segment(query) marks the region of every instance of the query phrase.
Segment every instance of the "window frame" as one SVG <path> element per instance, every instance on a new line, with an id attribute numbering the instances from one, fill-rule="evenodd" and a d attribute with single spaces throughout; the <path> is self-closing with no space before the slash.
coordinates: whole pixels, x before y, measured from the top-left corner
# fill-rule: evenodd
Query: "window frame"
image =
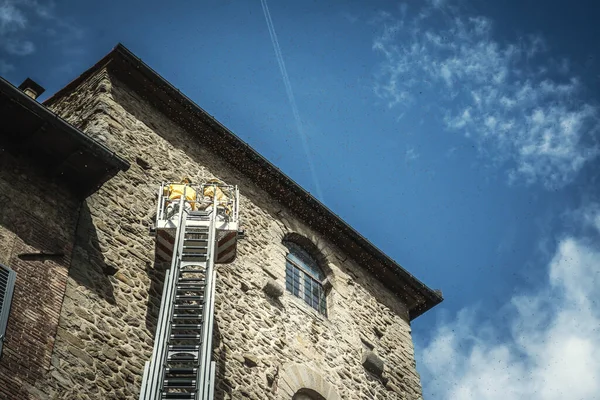
<path id="1" fill-rule="evenodd" d="M 286 255 L 286 272 L 285 276 L 286 286 L 286 291 L 301 300 L 307 305 L 327 319 L 327 295 L 324 283 L 326 276 L 315 259 L 301 246 L 293 242 L 283 242 L 288 251 Z M 305 262 L 310 262 L 312 269 L 307 266 L 301 265 L 305 258 L 309 258 Z M 315 276 L 318 270 L 321 276 Z M 299 255 L 293 254 L 295 249 Z"/>
<path id="2" fill-rule="evenodd" d="M 16 281 L 16 272 L 10 268 L 0 263 L 0 278 L 6 277 L 0 281 L 0 353 L 1 356 L 7 328 L 11 308 L 12 298 Z M 5 270 L 6 274 L 2 274 Z"/>

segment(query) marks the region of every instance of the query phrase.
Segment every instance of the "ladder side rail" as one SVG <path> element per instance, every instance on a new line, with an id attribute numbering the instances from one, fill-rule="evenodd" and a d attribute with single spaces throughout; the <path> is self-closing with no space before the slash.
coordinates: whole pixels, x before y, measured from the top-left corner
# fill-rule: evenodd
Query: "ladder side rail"
<path id="1" fill-rule="evenodd" d="M 215 238 L 214 242 L 210 249 L 210 287 L 205 288 L 210 294 L 210 304 L 207 305 L 208 312 L 207 323 L 207 333 L 206 352 L 203 356 L 203 360 L 205 364 L 211 366 L 205 371 L 204 384 L 204 389 L 207 395 L 204 400 L 214 400 L 214 393 L 216 366 L 216 362 L 212 360 L 212 339 L 214 327 L 214 314 L 216 295 L 216 269 L 215 265 L 217 246 L 216 239 L 217 235 L 216 228 L 216 219 L 218 214 L 212 215 L 212 231 Z M 233 187 L 230 186 L 229 189 L 233 189 L 235 199 L 230 200 L 234 208 L 232 215 L 237 223 L 238 198 L 239 199 L 237 186 Z M 212 209 L 216 210 L 216 204 L 214 204 Z"/>
<path id="2" fill-rule="evenodd" d="M 212 369 L 213 365 L 212 356 L 212 339 L 214 323 L 215 294 L 216 292 L 216 272 L 214 263 L 212 263 L 211 285 L 210 290 L 210 302 L 208 314 L 207 329 L 208 330 L 207 337 L 206 356 L 204 362 L 212 367 L 206 371 L 205 382 L 205 387 L 208 387 L 209 394 L 210 392 L 213 385 L 214 377 L 214 372 Z M 206 400 L 212 400 L 213 397 L 209 395 Z"/>
<path id="3" fill-rule="evenodd" d="M 210 290 L 210 303 L 207 308 L 208 308 L 207 328 L 208 331 L 207 336 L 207 342 L 205 360 L 206 364 L 210 365 L 210 369 L 206 371 L 206 375 L 205 377 L 206 381 L 205 386 L 208 385 L 209 391 L 207 400 L 212 400 L 214 396 L 210 394 L 214 379 L 214 363 L 212 360 L 212 340 L 214 324 L 214 315 L 216 291 L 216 268 L 215 264 L 217 251 L 217 244 L 216 219 L 218 215 L 217 212 L 213 217 L 212 223 L 213 227 L 212 231 L 214 236 L 214 241 L 210 251 L 210 264 L 211 272 L 210 270 L 211 286 L 206 290 Z"/>
<path id="4" fill-rule="evenodd" d="M 216 218 L 218 214 L 217 209 L 217 200 L 216 195 L 213 198 L 213 207 L 209 226 L 208 239 L 207 257 L 205 275 L 206 279 L 205 290 L 205 299 L 203 313 L 203 318 L 202 337 L 200 359 L 200 366 L 197 377 L 198 386 L 197 396 L 197 400 L 206 400 L 208 395 L 207 388 L 207 380 L 206 378 L 209 367 L 207 360 L 209 360 L 207 353 L 209 352 L 209 342 L 212 338 L 208 336 L 209 331 L 208 328 L 210 315 L 210 311 L 212 299 L 212 281 L 214 265 L 214 251 L 216 244 Z M 213 189 L 216 194 L 216 185 L 213 185 Z"/>
<path id="5" fill-rule="evenodd" d="M 156 220 L 155 225 L 157 225 L 158 220 L 165 219 L 163 218 L 164 208 L 164 182 L 162 182 L 159 191 L 159 195 L 157 203 L 157 207 Z"/>
<path id="6" fill-rule="evenodd" d="M 208 399 L 210 400 L 214 399 L 215 385 L 216 361 L 212 361 L 210 365 L 210 377 L 209 388 Z"/>
<path id="7" fill-rule="evenodd" d="M 188 213 L 185 207 L 188 203 L 187 196 L 188 185 L 184 186 L 182 195 L 180 199 L 179 210 L 179 217 L 175 240 L 176 246 L 174 246 L 171 270 L 171 290 L 168 305 L 168 317 L 166 320 L 166 326 L 162 340 L 163 352 L 160 365 L 161 365 L 158 383 L 159 391 L 156 395 L 160 396 L 164 388 L 166 360 L 168 353 L 168 340 L 171 334 L 172 321 L 175 310 L 174 306 L 175 302 L 176 286 L 179 279 L 179 273 L 183 252 L 183 248 L 185 240 L 186 224 Z"/>
<path id="8" fill-rule="evenodd" d="M 147 389 L 143 392 L 147 394 L 142 400 L 153 400 L 157 399 L 158 389 L 157 385 L 161 370 L 162 359 L 164 354 L 164 330 L 165 320 L 168 324 L 168 318 L 165 318 L 164 314 L 162 311 L 167 303 L 167 299 L 170 295 L 170 291 L 172 290 L 172 279 L 173 277 L 169 269 L 169 272 L 166 276 L 162 294 L 161 306 L 161 310 L 156 328 L 153 353 L 151 358 L 148 376 L 149 381 Z"/>
<path id="9" fill-rule="evenodd" d="M 147 395 L 148 376 L 149 374 L 150 365 L 150 361 L 146 361 L 144 366 L 143 377 L 141 386 L 139 399 L 141 400 L 146 399 Z"/>
<path id="10" fill-rule="evenodd" d="M 237 223 L 239 222 L 239 190 L 237 184 L 235 187 L 235 205 L 234 218 L 234 222 Z"/>
<path id="11" fill-rule="evenodd" d="M 179 260 L 183 243 L 185 228 L 185 210 L 184 206 L 185 196 L 185 186 L 184 192 L 179 201 L 179 207 L 178 224 L 176 230 L 175 244 L 173 250 L 173 255 L 170 269 L 165 280 L 165 285 L 163 289 L 163 294 L 155 338 L 155 342 L 154 346 L 155 350 L 152 361 L 153 366 L 150 378 L 150 396 L 147 400 L 152 400 L 157 399 L 163 386 L 163 375 L 164 369 L 166 341 L 170 323 L 171 315 L 173 312 L 173 306 L 174 286 L 179 267 Z"/>
<path id="12" fill-rule="evenodd" d="M 205 287 L 205 310 L 203 310 L 203 318 L 204 324 L 202 331 L 202 344 L 200 356 L 200 367 L 198 373 L 198 400 L 208 400 L 207 394 L 208 382 L 206 378 L 209 372 L 210 348 L 210 342 L 212 338 L 209 335 L 209 317 L 212 300 L 210 297 L 212 293 L 210 289 L 212 286 L 212 272 L 209 276 L 208 271 L 207 274 L 207 283 Z M 212 270 L 211 266 L 207 266 L 207 270 Z"/>
<path id="13" fill-rule="evenodd" d="M 205 325 L 203 328 L 203 343 L 201 355 L 201 365 L 200 376 L 198 380 L 200 384 L 199 387 L 200 395 L 199 400 L 209 400 L 208 394 L 209 388 L 210 365 L 212 352 L 212 330 L 211 324 L 213 323 L 212 318 L 210 318 L 213 301 L 213 293 L 214 283 L 213 279 L 214 275 L 211 271 L 210 275 L 207 275 L 206 296 L 207 301 L 205 303 L 206 310 L 205 313 Z M 214 268 L 214 263 L 212 263 L 211 269 L 212 271 Z"/>

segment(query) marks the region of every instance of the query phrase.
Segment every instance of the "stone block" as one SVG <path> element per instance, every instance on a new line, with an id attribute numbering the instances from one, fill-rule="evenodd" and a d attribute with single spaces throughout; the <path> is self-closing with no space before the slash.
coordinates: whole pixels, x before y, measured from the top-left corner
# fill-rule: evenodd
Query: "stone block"
<path id="1" fill-rule="evenodd" d="M 94 364 L 93 358 L 85 352 L 77 348 L 69 346 L 68 348 L 69 352 L 79 360 L 91 366 L 92 365 Z"/>
<path id="2" fill-rule="evenodd" d="M 234 354 L 233 357 L 233 358 L 241 363 L 245 362 L 245 358 L 242 356 L 238 354 Z"/>
<path id="3" fill-rule="evenodd" d="M 247 353 L 243 355 L 244 360 L 244 364 L 249 367 L 254 367 L 258 365 L 258 361 L 259 361 L 257 357 L 251 354 Z"/>
<path id="4" fill-rule="evenodd" d="M 267 282 L 263 289 L 263 290 L 267 295 L 271 297 L 278 298 L 282 296 L 284 292 L 282 286 L 277 283 L 274 279 L 271 279 L 267 281 Z"/>
<path id="5" fill-rule="evenodd" d="M 391 382 L 388 381 L 385 385 L 386 388 L 391 391 L 400 394 L 404 393 L 403 392 L 400 388 Z"/>
<path id="6" fill-rule="evenodd" d="M 370 372 L 377 376 L 381 376 L 383 372 L 384 366 L 384 361 L 380 358 L 372 351 L 364 351 L 362 358 L 362 364 L 365 369 Z"/>

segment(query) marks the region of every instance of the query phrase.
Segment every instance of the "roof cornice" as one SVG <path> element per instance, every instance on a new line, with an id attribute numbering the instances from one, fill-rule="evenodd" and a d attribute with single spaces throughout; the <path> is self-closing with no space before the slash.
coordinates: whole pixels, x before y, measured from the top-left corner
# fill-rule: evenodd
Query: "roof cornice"
<path id="1" fill-rule="evenodd" d="M 105 67 L 162 112 L 180 124 L 183 128 L 193 132 L 193 120 L 199 120 L 211 129 L 211 144 L 213 151 L 217 152 L 260 187 L 270 193 L 282 204 L 297 214 L 302 220 L 327 237 L 347 254 L 372 273 L 387 287 L 407 303 L 411 321 L 444 300 L 440 292 L 432 290 L 407 271 L 344 221 L 332 211 L 213 117 L 167 81 L 124 46 L 119 43 L 114 49 L 93 66 L 45 101 L 49 105 L 74 89 L 82 82 L 99 70 Z"/>

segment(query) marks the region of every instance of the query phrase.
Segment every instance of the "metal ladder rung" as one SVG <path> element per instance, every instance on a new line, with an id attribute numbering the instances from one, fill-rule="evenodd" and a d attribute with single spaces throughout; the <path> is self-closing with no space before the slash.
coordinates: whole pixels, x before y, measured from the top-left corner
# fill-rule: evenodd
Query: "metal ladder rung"
<path id="1" fill-rule="evenodd" d="M 187 226 L 185 231 L 188 232 L 208 232 L 209 228 L 205 226 Z"/>
<path id="2" fill-rule="evenodd" d="M 207 236 L 208 236 L 208 229 L 200 229 L 198 230 L 187 230 L 185 231 L 185 235 Z M 187 239 L 187 237 L 184 237 L 184 239 Z"/>
<path id="3" fill-rule="evenodd" d="M 171 352 L 192 352 L 196 353 L 201 350 L 200 349 L 200 345 L 196 344 L 188 345 L 190 344 L 184 345 L 179 344 L 175 345 L 169 345 L 167 349 Z"/>
<path id="4" fill-rule="evenodd" d="M 191 263 L 187 265 L 185 264 L 181 266 L 179 271 L 181 277 L 181 274 L 186 273 L 198 273 L 205 274 L 206 272 L 206 267 L 202 265 L 198 265 L 198 263 Z"/>
<path id="5" fill-rule="evenodd" d="M 205 245 L 203 246 L 207 246 L 208 242 L 208 237 L 204 238 L 184 238 L 184 245 L 194 245 L 194 243 L 201 243 Z"/>
<path id="6" fill-rule="evenodd" d="M 188 293 L 191 297 L 192 293 L 202 293 L 204 292 L 204 288 L 203 287 L 199 288 L 187 287 L 177 287 L 176 289 L 177 291 L 177 295 L 180 296 L 186 294 L 184 293 Z"/>
<path id="7" fill-rule="evenodd" d="M 199 293 L 204 292 L 204 288 L 200 288 L 182 287 L 177 287 L 176 290 L 177 290 L 178 294 L 187 293 Z"/>
<path id="8" fill-rule="evenodd" d="M 184 245 L 187 244 L 192 244 L 189 242 L 199 242 L 203 243 L 208 244 L 208 234 L 200 233 L 192 233 L 194 234 L 189 234 L 189 236 L 184 237 Z"/>
<path id="9" fill-rule="evenodd" d="M 187 287 L 194 288 L 203 289 L 204 287 L 202 280 L 202 278 L 200 282 L 189 282 L 184 280 L 183 282 L 180 280 L 176 283 L 177 287 L 181 287 L 182 288 Z"/>
<path id="10" fill-rule="evenodd" d="M 176 378 L 169 378 L 164 380 L 163 387 L 170 389 L 196 389 L 196 379 Z"/>
<path id="11" fill-rule="evenodd" d="M 185 245 L 184 243 L 183 249 L 183 253 L 186 254 L 186 250 L 192 250 L 203 251 L 202 254 L 204 254 L 208 249 L 208 247 L 207 246 L 189 245 Z"/>
<path id="12" fill-rule="evenodd" d="M 205 278 L 182 278 L 180 277 L 178 281 L 178 284 L 187 283 L 199 283 L 203 284 L 206 282 Z"/>
<path id="13" fill-rule="evenodd" d="M 196 375 L 198 371 L 198 368 L 194 367 L 190 368 L 169 368 L 169 367 L 165 369 L 165 373 L 167 374 L 180 375 Z"/>
<path id="14" fill-rule="evenodd" d="M 181 287 L 204 288 L 205 284 L 204 278 L 180 278 L 176 283 L 176 287 Z M 188 280 L 188 279 L 192 279 L 193 280 Z"/>
<path id="15" fill-rule="evenodd" d="M 200 266 L 198 262 L 191 262 L 191 263 L 187 265 L 185 264 L 181 265 L 180 268 L 180 273 L 205 273 L 206 271 L 206 266 L 202 265 L 201 264 Z"/>
<path id="16" fill-rule="evenodd" d="M 175 298 L 176 301 L 198 301 L 202 302 L 204 300 L 204 296 L 202 295 L 176 295 Z"/>
<path id="17" fill-rule="evenodd" d="M 202 315 L 200 314 L 193 314 L 189 313 L 191 314 L 174 314 L 172 319 L 174 320 L 172 321 L 191 320 L 200 320 L 202 319 Z"/>
<path id="18" fill-rule="evenodd" d="M 161 399 L 164 400 L 194 400 L 196 395 L 196 393 L 162 393 L 162 395 Z"/>
<path id="19" fill-rule="evenodd" d="M 182 253 L 181 257 L 183 261 L 204 261 L 208 258 L 206 254 L 186 253 Z"/>
<path id="20" fill-rule="evenodd" d="M 201 339 L 201 335 L 199 334 L 171 334 L 170 336 L 170 340 L 199 340 Z"/>
<path id="21" fill-rule="evenodd" d="M 202 284 L 206 283 L 206 278 L 202 277 L 203 278 L 187 278 L 179 277 L 179 280 L 178 278 L 177 283 L 202 283 Z M 187 273 L 190 273 L 195 271 L 187 271 Z"/>
<path id="22" fill-rule="evenodd" d="M 200 345 L 169 345 L 168 347 L 169 351 L 173 351 L 173 352 L 177 351 L 186 352 L 198 352 L 200 349 Z"/>
<path id="23" fill-rule="evenodd" d="M 185 351 L 168 351 L 167 356 L 167 361 L 169 362 L 180 361 L 192 361 L 196 362 L 199 358 L 199 352 Z"/>
<path id="24" fill-rule="evenodd" d="M 208 240 L 206 239 L 186 239 L 184 242 L 184 247 L 191 248 L 203 249 L 207 252 L 208 244 Z"/>
<path id="25" fill-rule="evenodd" d="M 190 311 L 193 310 L 198 311 L 202 310 L 203 306 L 204 305 L 198 304 L 197 305 L 191 304 L 175 304 L 174 307 L 175 310 L 186 310 Z"/>
<path id="26" fill-rule="evenodd" d="M 207 242 L 208 240 L 209 233 L 207 232 L 187 232 L 184 234 L 183 241 L 184 245 L 186 242 L 193 241 L 202 241 Z"/>
<path id="27" fill-rule="evenodd" d="M 174 330 L 189 330 L 202 329 L 202 324 L 181 324 L 175 323 L 177 324 L 171 324 L 171 329 Z"/>

